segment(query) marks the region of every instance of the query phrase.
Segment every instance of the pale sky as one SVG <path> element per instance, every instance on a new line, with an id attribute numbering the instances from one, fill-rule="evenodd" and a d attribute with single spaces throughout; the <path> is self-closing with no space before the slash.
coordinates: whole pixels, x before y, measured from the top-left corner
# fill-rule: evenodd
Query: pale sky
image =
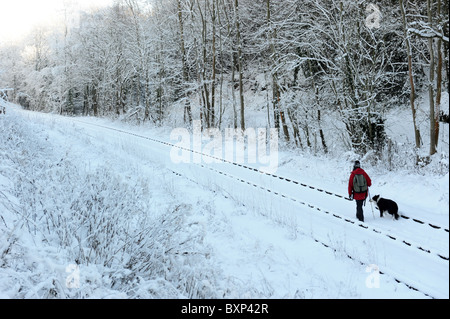
<path id="1" fill-rule="evenodd" d="M 73 8 L 69 10 L 85 9 L 94 6 L 103 6 L 112 4 L 115 0 L 0 0 L 0 43 L 8 42 L 17 40 L 30 32 L 35 25 L 48 24 L 54 25 L 58 21 L 64 21 L 64 8 Z"/>

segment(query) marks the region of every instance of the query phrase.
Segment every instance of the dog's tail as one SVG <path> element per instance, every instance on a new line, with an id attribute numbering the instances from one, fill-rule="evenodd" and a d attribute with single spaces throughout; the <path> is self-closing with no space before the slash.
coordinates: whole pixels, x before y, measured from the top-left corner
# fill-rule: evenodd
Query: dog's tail
<path id="1" fill-rule="evenodd" d="M 370 195 L 369 188 L 367 190 L 367 195 L 369 199 L 369 202 L 370 204 L 373 217 L 375 220 L 375 215 L 373 209 L 372 203 L 372 199 Z"/>

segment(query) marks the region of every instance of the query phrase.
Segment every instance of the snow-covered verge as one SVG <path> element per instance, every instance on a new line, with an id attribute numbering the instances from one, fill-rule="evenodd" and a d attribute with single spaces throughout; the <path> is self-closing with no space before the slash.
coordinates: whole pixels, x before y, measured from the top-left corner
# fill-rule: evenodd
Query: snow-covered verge
<path id="1" fill-rule="evenodd" d="M 421 292 L 411 289 L 391 276 L 377 274 L 370 265 L 391 266 L 385 259 L 390 246 L 375 246 L 374 234 L 366 231 L 357 235 L 358 242 L 352 242 L 358 227 L 341 225 L 326 217 L 320 225 L 317 219 L 298 218 L 292 214 L 307 216 L 302 206 L 286 205 L 286 210 L 278 210 L 278 199 L 218 176 L 183 166 L 177 167 L 166 161 L 165 149 L 120 133 L 82 124 L 75 119 L 25 112 L 8 104 L 8 113 L 0 118 L 1 145 L 0 150 L 0 295 L 4 298 L 429 298 Z M 366 165 L 374 181 L 373 190 L 395 197 L 405 214 L 427 219 L 448 228 L 448 175 L 441 177 L 430 172 L 413 174 L 409 170 L 393 172 Z M 278 174 L 345 195 L 351 154 L 339 160 L 286 151 L 281 153 Z M 110 126 L 152 136 L 157 139 L 169 140 L 169 131 L 130 126 L 103 120 L 82 118 L 83 122 Z M 398 231 L 393 225 L 408 226 L 407 222 L 382 219 L 373 220 L 366 205 L 365 214 L 373 225 Z M 334 210 L 348 210 L 348 218 L 354 218 L 354 203 L 344 203 Z M 324 205 L 328 198 L 320 194 L 307 199 L 317 205 Z M 324 231 L 329 248 L 315 240 Z M 423 253 L 412 251 L 410 263 L 415 263 Z M 448 257 L 448 243 L 438 246 Z M 405 211 L 403 203 L 408 203 L 412 209 Z M 357 260 L 347 258 L 352 251 Z M 360 264 L 364 256 L 370 263 Z M 441 277 L 448 281 L 448 272 Z M 261 186 L 266 181 L 258 177 Z M 357 249 L 367 249 L 363 255 Z M 175 170 L 184 176 L 173 174 Z"/>
<path id="2" fill-rule="evenodd" d="M 2 145 L 0 154 L 1 232 L 0 296 L 4 298 L 149 298 L 211 297 L 218 296 L 210 288 L 215 285 L 215 270 L 209 263 L 209 250 L 204 241 L 204 232 L 201 221 L 193 212 L 193 207 L 175 199 L 177 195 L 164 189 L 171 186 L 157 167 L 146 166 L 146 172 L 131 163 L 117 167 L 118 159 L 103 157 L 98 160 L 86 161 L 80 149 L 64 140 L 56 141 L 57 135 L 50 135 L 43 126 L 25 122 L 22 117 L 13 114 L 0 118 L 0 130 L 2 134 Z M 82 151 L 95 156 L 101 151 L 87 142 Z M 74 129 L 54 127 L 66 134 Z"/>

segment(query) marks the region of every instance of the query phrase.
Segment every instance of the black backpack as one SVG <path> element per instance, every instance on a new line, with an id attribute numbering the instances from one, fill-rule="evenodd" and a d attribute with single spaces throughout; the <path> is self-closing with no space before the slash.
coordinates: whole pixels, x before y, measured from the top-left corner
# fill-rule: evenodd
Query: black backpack
<path id="1" fill-rule="evenodd" d="M 368 189 L 367 182 L 363 174 L 356 174 L 353 179 L 353 189 L 354 193 L 366 193 Z"/>

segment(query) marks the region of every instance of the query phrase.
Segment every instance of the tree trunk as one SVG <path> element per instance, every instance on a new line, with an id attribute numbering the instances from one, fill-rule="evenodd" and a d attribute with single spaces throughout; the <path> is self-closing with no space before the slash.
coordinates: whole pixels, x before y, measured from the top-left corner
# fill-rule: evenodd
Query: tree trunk
<path id="1" fill-rule="evenodd" d="M 434 117 L 435 125 L 435 143 L 436 147 L 438 146 L 439 138 L 440 125 L 439 124 L 439 118 L 441 106 L 442 86 L 442 69 L 443 65 L 442 46 L 442 38 L 438 38 L 437 43 L 437 55 L 438 53 L 437 62 L 437 67 L 436 90 L 436 94 L 435 113 L 434 111 L 435 119 Z M 443 24 L 442 23 L 441 14 L 441 0 L 438 0 L 437 9 L 437 14 L 439 18 L 439 25 Z"/>
<path id="2" fill-rule="evenodd" d="M 272 90 L 273 94 L 272 101 L 274 113 L 274 118 L 275 128 L 279 131 L 281 120 L 281 125 L 283 129 L 283 133 L 287 141 L 291 140 L 290 139 L 289 132 L 284 111 L 280 109 L 280 90 L 278 82 L 278 77 L 277 72 L 273 72 L 272 77 Z M 270 0 L 266 0 L 267 12 L 267 26 L 270 28 L 268 33 L 271 53 L 272 57 L 271 66 L 273 68 L 277 60 L 277 53 L 274 41 L 278 37 L 275 29 L 272 30 L 273 24 L 272 26 L 271 15 Z"/>
<path id="3" fill-rule="evenodd" d="M 236 37 L 238 50 L 238 54 L 237 59 L 239 71 L 239 86 L 240 108 L 240 127 L 243 132 L 245 131 L 245 112 L 244 99 L 243 76 L 242 51 L 241 42 L 240 26 L 239 7 L 239 1 L 235 0 L 235 15 Z"/>
<path id="4" fill-rule="evenodd" d="M 216 87 L 215 89 L 216 75 L 216 21 L 216 8 L 215 1 L 217 0 L 212 0 L 212 73 L 211 96 L 211 126 L 214 127 L 216 126 L 215 111 L 215 93 Z"/>
<path id="5" fill-rule="evenodd" d="M 434 77 L 435 67 L 433 42 L 433 38 L 431 36 L 428 40 L 428 47 L 430 55 L 429 74 L 429 82 L 428 86 L 429 94 L 430 123 L 430 147 L 429 156 L 436 154 L 436 127 L 435 116 L 434 93 Z M 431 0 L 427 0 L 427 6 L 428 22 L 430 27 L 432 27 L 432 23 Z"/>
<path id="6" fill-rule="evenodd" d="M 182 11 L 181 4 L 181 0 L 177 0 L 177 5 L 179 25 L 180 37 L 180 43 L 182 62 L 183 85 L 184 87 L 188 82 L 188 75 L 186 61 L 186 57 L 184 37 L 184 31 Z M 187 93 L 185 87 L 184 90 L 185 99 L 184 118 L 184 122 L 191 126 L 192 126 L 192 113 L 190 104 Z"/>
<path id="7" fill-rule="evenodd" d="M 96 118 L 99 114 L 98 109 L 98 97 L 97 88 L 95 84 L 94 83 L 92 90 L 91 89 L 92 98 L 93 108 L 94 116 L 96 116 Z"/>
<path id="8" fill-rule="evenodd" d="M 407 27 L 406 15 L 403 0 L 399 0 L 399 3 L 401 11 L 403 24 L 404 34 L 404 38 L 406 46 L 408 61 L 408 68 L 410 87 L 411 90 L 410 95 L 410 104 L 412 112 L 412 117 L 415 136 L 415 146 L 418 150 L 421 146 L 421 141 L 420 132 L 417 126 L 416 121 L 415 93 L 415 87 L 413 74 L 412 63 L 412 53 Z"/>
<path id="9" fill-rule="evenodd" d="M 202 11 L 199 0 L 197 0 L 197 5 L 200 16 L 202 28 L 202 59 L 201 64 L 199 60 L 199 65 L 200 71 L 199 71 L 201 87 L 202 87 L 202 95 L 203 102 L 204 111 L 203 109 L 205 124 L 206 129 L 211 127 L 211 106 L 209 98 L 209 92 L 206 75 L 207 57 L 207 24 L 205 15 Z M 206 14 L 206 7 L 205 12 Z"/>

